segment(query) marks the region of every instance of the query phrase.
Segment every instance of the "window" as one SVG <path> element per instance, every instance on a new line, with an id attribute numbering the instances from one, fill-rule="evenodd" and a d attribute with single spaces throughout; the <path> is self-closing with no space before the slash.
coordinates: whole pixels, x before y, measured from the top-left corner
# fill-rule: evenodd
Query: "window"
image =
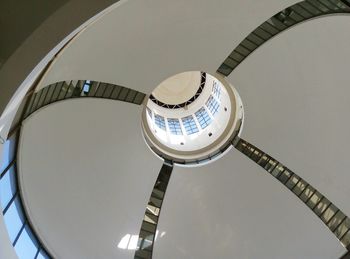
<path id="1" fill-rule="evenodd" d="M 186 133 L 189 135 L 196 133 L 199 131 L 196 124 L 194 119 L 192 115 L 182 118 L 182 122 L 184 127 L 185 127 Z"/>
<path id="2" fill-rule="evenodd" d="M 171 133 L 171 134 L 178 135 L 182 135 L 182 132 L 179 120 L 177 119 L 173 119 L 169 118 L 167 119 L 168 123 L 169 129 Z"/>
<path id="3" fill-rule="evenodd" d="M 0 181 L 0 203 L 2 210 L 5 225 L 11 242 L 17 254 L 18 258 L 23 259 L 32 259 L 38 254 L 37 258 L 49 259 L 50 258 L 43 250 L 39 254 L 39 248 L 40 246 L 36 238 L 30 228 L 25 217 L 21 201 L 17 191 L 16 178 L 16 165 L 15 161 L 16 149 L 16 139 L 17 133 L 10 137 L 4 145 L 4 150 L 3 157 L 0 157 L 1 170 Z"/>
<path id="4" fill-rule="evenodd" d="M 13 196 L 15 195 L 16 189 L 15 174 L 14 170 L 14 166 L 12 166 L 4 175 L 0 180 L 0 196 L 1 206 L 4 210 L 8 204 Z"/>
<path id="5" fill-rule="evenodd" d="M 14 159 L 15 153 L 15 142 L 16 134 L 14 134 L 11 138 L 7 140 L 4 144 L 2 157 L 0 157 L 0 175 L 12 161 Z"/>
<path id="6" fill-rule="evenodd" d="M 46 251 L 41 250 L 39 254 L 38 255 L 37 259 L 49 259 L 49 256 L 44 252 Z"/>
<path id="7" fill-rule="evenodd" d="M 86 80 L 84 85 L 83 86 L 83 92 L 86 96 L 88 94 L 90 90 L 91 82 L 90 80 Z"/>
<path id="8" fill-rule="evenodd" d="M 26 225 L 21 234 L 18 240 L 15 245 L 15 249 L 17 254 L 20 259 L 30 259 L 35 258 L 35 256 L 38 251 L 38 246 L 37 242 L 33 236 L 33 235 L 28 226 L 29 225 Z"/>
<path id="9" fill-rule="evenodd" d="M 14 242 L 17 236 L 23 225 L 24 221 L 24 217 L 22 213 L 21 208 L 20 202 L 18 196 L 17 196 L 13 202 L 11 204 L 9 208 L 4 215 L 4 220 L 7 227 L 8 232 L 11 242 Z"/>
<path id="10" fill-rule="evenodd" d="M 218 102 L 214 99 L 212 95 L 211 95 L 207 101 L 206 104 L 207 107 L 212 114 L 214 116 L 218 111 L 220 106 Z"/>
<path id="11" fill-rule="evenodd" d="M 204 107 L 200 108 L 195 114 L 195 116 L 196 116 L 199 123 L 202 129 L 206 128 L 211 122 L 211 119 L 209 115 L 205 109 Z"/>
<path id="12" fill-rule="evenodd" d="M 164 117 L 163 117 L 159 115 L 155 114 L 155 123 L 158 127 L 159 128 L 165 131 L 166 130 L 165 121 Z"/>
<path id="13" fill-rule="evenodd" d="M 213 85 L 212 91 L 214 95 L 215 96 L 216 96 L 219 100 L 221 91 L 220 87 L 216 81 L 215 82 L 214 80 Z"/>

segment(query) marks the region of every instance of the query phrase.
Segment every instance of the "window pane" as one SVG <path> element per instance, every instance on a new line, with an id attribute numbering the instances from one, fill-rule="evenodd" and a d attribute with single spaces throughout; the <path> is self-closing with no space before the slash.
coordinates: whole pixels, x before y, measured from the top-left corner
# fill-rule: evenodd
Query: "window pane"
<path id="1" fill-rule="evenodd" d="M 291 189 L 296 185 L 300 178 L 298 176 L 294 175 L 288 180 L 288 183 L 287 181 L 286 186 L 290 189 Z"/>
<path id="2" fill-rule="evenodd" d="M 24 222 L 22 213 L 18 198 L 18 196 L 11 205 L 4 216 L 4 219 L 7 230 L 10 237 L 11 242 L 13 242 L 14 241 Z"/>
<path id="3" fill-rule="evenodd" d="M 325 223 L 329 221 L 334 215 L 336 213 L 337 209 L 332 203 L 325 211 L 321 216 L 321 218 Z"/>
<path id="4" fill-rule="evenodd" d="M 14 195 L 16 190 L 16 185 L 14 173 L 14 166 L 12 166 L 0 180 L 0 200 L 3 211 L 8 204 L 11 199 Z"/>
<path id="5" fill-rule="evenodd" d="M 63 84 L 61 88 L 61 90 L 59 94 L 58 99 L 59 100 L 64 98 L 68 91 L 69 86 L 67 82 L 63 82 Z"/>
<path id="6" fill-rule="evenodd" d="M 266 171 L 271 172 L 274 168 L 276 166 L 277 162 L 271 159 L 270 159 L 266 165 L 264 166 L 265 170 L 268 170 Z"/>
<path id="7" fill-rule="evenodd" d="M 289 179 L 290 178 L 292 173 L 287 169 L 285 167 L 285 170 L 280 174 L 278 178 L 279 178 L 279 179 L 282 183 L 286 183 Z"/>
<path id="8" fill-rule="evenodd" d="M 182 132 L 179 120 L 177 119 L 169 118 L 167 119 L 170 132 L 175 135 L 183 135 Z"/>
<path id="9" fill-rule="evenodd" d="M 257 160 L 261 158 L 259 157 L 263 154 L 261 153 L 257 150 L 255 150 L 251 156 L 251 159 L 256 162 L 259 161 Z"/>
<path id="10" fill-rule="evenodd" d="M 58 82 L 60 83 L 56 83 L 53 93 L 51 100 L 52 101 L 54 101 L 58 99 L 59 93 L 62 87 L 63 83 L 64 82 Z"/>
<path id="11" fill-rule="evenodd" d="M 270 168 L 271 170 L 269 170 L 269 172 L 271 171 L 271 174 L 275 177 L 277 177 L 280 173 L 281 175 L 281 173 L 284 169 L 284 167 L 280 164 L 279 163 L 276 167 L 274 166 Z M 269 160 L 272 162 L 275 162 L 271 160 Z M 272 168 L 273 168 L 274 168 L 273 171 Z"/>
<path id="12" fill-rule="evenodd" d="M 249 157 L 251 156 L 254 151 L 255 151 L 253 147 L 249 146 L 246 146 L 242 151 L 243 153 Z"/>
<path id="13" fill-rule="evenodd" d="M 125 100 L 126 102 L 130 102 L 133 103 L 133 101 L 137 94 L 137 91 L 131 90 L 130 90 Z"/>
<path id="14" fill-rule="evenodd" d="M 206 103 L 206 105 L 209 110 L 212 114 L 214 116 L 219 110 L 220 105 L 219 104 L 213 97 L 214 96 L 210 96 Z"/>
<path id="15" fill-rule="evenodd" d="M 51 98 L 53 94 L 55 86 L 55 84 L 52 84 L 46 88 L 48 88 L 48 90 L 47 94 L 44 100 L 44 103 L 43 104 L 45 105 L 49 103 L 50 103 Z"/>
<path id="16" fill-rule="evenodd" d="M 32 234 L 28 226 L 26 226 L 22 232 L 15 246 L 15 249 L 17 254 L 20 259 L 33 259 L 36 254 L 38 250 L 37 245 L 37 243 Z"/>
<path id="17" fill-rule="evenodd" d="M 347 226 L 346 222 L 344 221 L 334 232 L 337 237 L 340 238 L 347 232 L 349 228 Z"/>
<path id="18" fill-rule="evenodd" d="M 122 87 L 121 91 L 118 98 L 120 100 L 125 100 L 130 90 L 130 89 Z"/>
<path id="19" fill-rule="evenodd" d="M 220 97 L 221 89 L 217 82 L 215 81 L 214 80 L 213 85 L 212 91 L 214 95 L 215 96 L 219 99 Z"/>
<path id="20" fill-rule="evenodd" d="M 344 219 L 346 217 L 344 213 L 339 210 L 333 218 L 328 224 L 328 227 L 332 230 L 330 231 L 334 231 L 334 230 Z"/>
<path id="21" fill-rule="evenodd" d="M 165 131 L 166 130 L 165 121 L 164 117 L 163 117 L 159 115 L 155 114 L 155 123 L 158 127 L 159 128 Z"/>
<path id="22" fill-rule="evenodd" d="M 100 83 L 97 90 L 95 94 L 96 97 L 101 97 L 105 91 L 107 86 L 107 84 L 102 82 L 100 82 Z"/>
<path id="23" fill-rule="evenodd" d="M 200 108 L 195 114 L 195 116 L 196 116 L 199 123 L 202 129 L 206 128 L 211 122 L 211 119 L 209 115 L 205 109 L 204 107 Z"/>
<path id="24" fill-rule="evenodd" d="M 323 211 L 327 208 L 330 203 L 330 201 L 325 197 L 323 197 L 322 201 L 318 203 L 318 204 L 314 209 L 315 212 L 318 216 L 322 214 Z"/>
<path id="25" fill-rule="evenodd" d="M 15 142 L 16 134 L 13 135 L 13 136 L 6 141 L 3 145 L 3 153 L 0 162 L 0 175 L 12 161 L 14 159 L 15 151 Z"/>
<path id="26" fill-rule="evenodd" d="M 46 87 L 42 89 L 40 94 L 40 98 L 38 102 L 37 107 L 42 107 L 45 100 L 45 96 L 47 95 L 48 87 Z"/>
<path id="27" fill-rule="evenodd" d="M 85 81 L 85 82 L 83 86 L 83 95 L 88 95 L 90 90 L 91 85 L 91 81 L 89 80 Z"/>
<path id="28" fill-rule="evenodd" d="M 258 164 L 261 166 L 265 166 L 268 160 L 268 157 L 265 155 L 264 155 L 259 159 Z"/>
<path id="29" fill-rule="evenodd" d="M 350 231 L 348 231 L 346 235 L 343 237 L 341 241 L 345 247 L 348 247 L 350 244 Z"/>
<path id="30" fill-rule="evenodd" d="M 49 259 L 49 257 L 42 249 L 38 255 L 37 259 Z"/>
<path id="31" fill-rule="evenodd" d="M 319 2 L 319 0 L 310 0 L 307 2 L 310 2 L 313 6 L 317 6 L 316 7 L 324 12 L 330 11 L 329 10 L 326 6 Z"/>
<path id="32" fill-rule="evenodd" d="M 185 127 L 186 133 L 189 135 L 196 133 L 199 131 L 196 124 L 194 119 L 192 115 L 185 117 L 181 119 L 184 127 Z"/>
<path id="33" fill-rule="evenodd" d="M 143 101 L 145 97 L 145 94 L 138 92 L 136 96 L 135 95 L 134 103 L 137 104 L 141 104 Z"/>
<path id="34" fill-rule="evenodd" d="M 315 206 L 320 200 L 323 196 L 322 194 L 317 191 L 313 194 L 313 195 L 309 200 L 307 203 L 308 206 L 313 209 Z"/>
<path id="35" fill-rule="evenodd" d="M 294 188 L 293 191 L 297 196 L 301 194 L 300 193 L 304 190 L 307 185 L 307 183 L 303 180 L 301 179 L 298 183 Z"/>
<path id="36" fill-rule="evenodd" d="M 300 196 L 300 199 L 304 202 L 308 201 L 308 199 L 312 196 L 315 191 L 315 189 L 311 186 L 309 185 L 303 192 Z"/>

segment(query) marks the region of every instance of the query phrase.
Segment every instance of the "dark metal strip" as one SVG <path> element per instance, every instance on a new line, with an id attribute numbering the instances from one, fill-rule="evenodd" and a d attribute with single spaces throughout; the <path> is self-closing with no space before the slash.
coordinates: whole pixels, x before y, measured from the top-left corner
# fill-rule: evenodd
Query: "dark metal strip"
<path id="1" fill-rule="evenodd" d="M 129 88 L 123 87 L 116 85 L 99 82 L 95 90 L 96 90 L 94 94 L 86 97 L 83 93 L 84 83 L 85 85 L 86 80 L 77 80 L 76 86 L 73 85 L 71 80 L 67 86 L 68 88 L 62 93 L 62 89 L 66 86 L 65 81 L 55 83 L 55 86 L 51 94 L 50 100 L 47 103 L 45 100 L 49 91 L 49 88 L 53 86 L 53 84 L 41 89 L 39 92 L 33 94 L 32 99 L 31 97 L 29 101 L 30 105 L 30 108 L 26 109 L 25 118 L 26 118 L 33 113 L 38 110 L 50 104 L 67 99 L 74 97 L 75 98 L 80 98 L 84 97 L 97 98 L 109 99 L 118 100 L 126 102 L 133 103 L 139 105 L 141 104 L 144 98 L 145 94 Z M 105 86 L 101 95 L 95 96 L 100 86 Z M 39 105 L 41 96 L 44 91 L 46 91 L 44 101 L 42 105 Z M 114 91 L 119 88 L 121 88 L 118 94 L 117 98 L 112 98 Z M 109 87 L 112 87 L 110 96 L 104 96 L 104 94 Z M 54 96 L 58 84 L 63 84 L 58 94 Z M 127 97 L 130 92 L 135 93 L 135 96 L 129 101 Z M 124 91 L 125 97 L 120 100 L 119 96 L 123 90 Z M 141 103 L 137 97 L 143 97 Z M 38 99 L 37 105 L 34 105 L 36 107 L 32 107 L 36 101 Z M 82 88 L 80 89 L 79 85 L 82 85 Z M 65 94 L 62 98 L 61 94 Z"/>
<path id="2" fill-rule="evenodd" d="M 345 239 L 343 241 L 342 238 L 346 235 L 342 235 L 342 237 L 337 237 L 333 230 L 328 226 L 330 221 L 336 219 L 341 220 L 341 222 L 350 222 L 349 218 L 336 206 L 331 202 L 322 194 L 315 188 L 306 181 L 296 174 L 289 169 L 288 170 L 291 174 L 299 178 L 295 185 L 289 189 L 287 185 L 288 180 L 293 176 L 289 177 L 287 181 L 281 182 L 278 177 L 280 173 L 275 176 L 271 173 L 273 170 L 266 169 L 262 164 L 260 164 L 251 157 L 247 151 L 253 150 L 261 153 L 261 157 L 265 156 L 268 158 L 277 165 L 284 166 L 282 167 L 287 168 L 281 163 L 256 147 L 243 139 L 237 138 L 233 143 L 236 149 L 263 168 L 285 186 L 302 201 L 306 206 L 312 210 L 331 231 L 345 247 L 349 250 L 350 241 Z M 315 209 L 324 199 L 328 200 L 329 204 L 319 213 Z M 330 218 L 324 221 L 322 217 L 331 206 L 334 213 Z M 314 206 L 310 205 L 311 198 L 317 191 L 321 198 L 316 202 Z M 310 190 L 310 194 L 303 197 L 303 194 L 305 194 L 306 190 Z M 298 186 L 298 184 L 301 180 L 305 185 Z M 350 226 L 346 225 L 346 227 L 350 229 Z M 340 225 L 338 223 L 336 230 Z M 296 190 L 300 190 L 300 193 Z M 341 217 L 345 216 L 344 219 Z"/>
<path id="3" fill-rule="evenodd" d="M 154 243 L 157 229 L 158 222 L 161 210 L 167 188 L 171 175 L 173 169 L 173 165 L 171 161 L 165 161 L 162 167 L 158 176 L 155 184 L 152 191 L 151 196 L 147 205 L 139 236 L 138 244 L 140 244 L 138 248 L 135 252 L 134 259 L 141 258 L 148 259 L 152 258 L 153 248 Z M 145 239 L 148 242 L 145 246 Z"/>
<path id="4" fill-rule="evenodd" d="M 232 71 L 248 56 L 257 48 L 263 44 L 274 36 L 295 25 L 313 18 L 330 14 L 345 13 L 350 13 L 350 1 L 346 0 L 313 0 L 315 1 L 308 0 L 304 0 L 289 7 L 281 11 L 270 18 L 260 25 L 245 38 L 228 56 L 231 56 L 238 47 L 246 49 L 248 52 L 242 60 L 234 64 L 230 65 L 226 63 L 227 57 L 225 60 L 220 66 L 217 70 L 217 72 L 225 76 L 229 76 Z M 271 34 L 271 33 L 262 28 L 267 26 L 271 27 L 278 31 L 269 38 L 265 39 L 257 32 L 263 29 L 263 30 Z M 249 39 L 253 36 L 258 37 L 263 41 L 258 44 Z M 306 8 L 306 6 L 310 6 L 319 11 L 318 13 L 314 13 Z M 254 48 L 248 48 L 245 44 L 250 42 L 257 47 Z M 297 19 L 296 15 L 300 16 L 300 19 Z M 304 13 L 300 13 L 302 10 Z"/>

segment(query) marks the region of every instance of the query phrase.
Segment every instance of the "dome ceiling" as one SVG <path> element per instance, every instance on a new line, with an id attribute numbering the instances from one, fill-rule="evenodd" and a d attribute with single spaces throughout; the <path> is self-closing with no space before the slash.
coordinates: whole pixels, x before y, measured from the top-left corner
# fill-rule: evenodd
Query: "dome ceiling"
<path id="1" fill-rule="evenodd" d="M 142 106 L 115 101 L 92 99 L 79 99 L 52 104 L 34 114 L 25 122 L 21 137 L 19 156 L 19 167 L 21 186 L 29 217 L 44 243 L 55 258 L 133 258 L 134 251 L 118 249 L 117 244 L 127 234 L 138 234 L 146 205 L 161 166 L 162 161 L 150 152 L 142 137 L 139 119 Z"/>
<path id="2" fill-rule="evenodd" d="M 33 114 L 24 125 L 20 154 L 22 182 L 30 217 L 49 250 L 58 257 L 69 258 L 85 257 L 133 258 L 132 251 L 118 249 L 117 244 L 125 234 L 138 234 L 146 204 L 162 162 L 156 158 L 146 146 L 142 138 L 140 124 L 141 108 L 130 104 L 99 100 L 74 100 L 55 104 Z M 347 155 L 349 124 L 346 120 L 350 105 L 346 98 L 349 94 L 347 71 L 350 55 L 347 47 L 350 41 L 347 31 L 350 21 L 348 16 L 331 16 L 313 20 L 288 30 L 265 44 L 256 51 L 231 73 L 228 79 L 240 92 L 244 104 L 246 117 L 242 135 L 281 161 L 311 183 L 349 215 L 350 207 L 346 202 L 349 195 L 347 167 Z M 234 258 L 294 258 L 301 255 L 310 258 L 332 258 L 341 256 L 345 250 L 323 224 L 297 199 L 261 169 L 235 150 L 231 151 L 218 161 L 207 166 L 192 169 L 175 167 L 169 185 L 158 227 L 164 235 L 155 242 L 154 258 L 212 258 L 216 256 Z M 214 73 L 233 48 L 251 31 L 273 14 L 298 1 L 223 1 L 183 1 L 169 2 L 155 1 L 126 1 L 81 33 L 56 60 L 41 83 L 41 87 L 60 80 L 87 79 L 115 83 L 149 94 L 158 84 L 171 75 L 188 70 L 199 70 Z M 95 173 L 102 169 L 104 178 L 100 179 Z"/>

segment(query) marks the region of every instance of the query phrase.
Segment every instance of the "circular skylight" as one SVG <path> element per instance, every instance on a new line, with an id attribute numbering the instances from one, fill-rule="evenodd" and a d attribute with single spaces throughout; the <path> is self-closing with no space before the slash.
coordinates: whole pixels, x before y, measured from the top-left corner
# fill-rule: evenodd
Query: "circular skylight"
<path id="1" fill-rule="evenodd" d="M 241 100 L 236 90 L 220 75 L 213 76 L 204 72 L 192 71 L 178 74 L 167 79 L 160 84 L 150 95 L 145 106 L 142 116 L 142 123 L 144 135 L 147 143 L 156 154 L 161 157 L 179 164 L 189 165 L 205 163 L 219 157 L 229 148 L 232 141 L 240 132 L 243 118 L 243 109 Z"/>

